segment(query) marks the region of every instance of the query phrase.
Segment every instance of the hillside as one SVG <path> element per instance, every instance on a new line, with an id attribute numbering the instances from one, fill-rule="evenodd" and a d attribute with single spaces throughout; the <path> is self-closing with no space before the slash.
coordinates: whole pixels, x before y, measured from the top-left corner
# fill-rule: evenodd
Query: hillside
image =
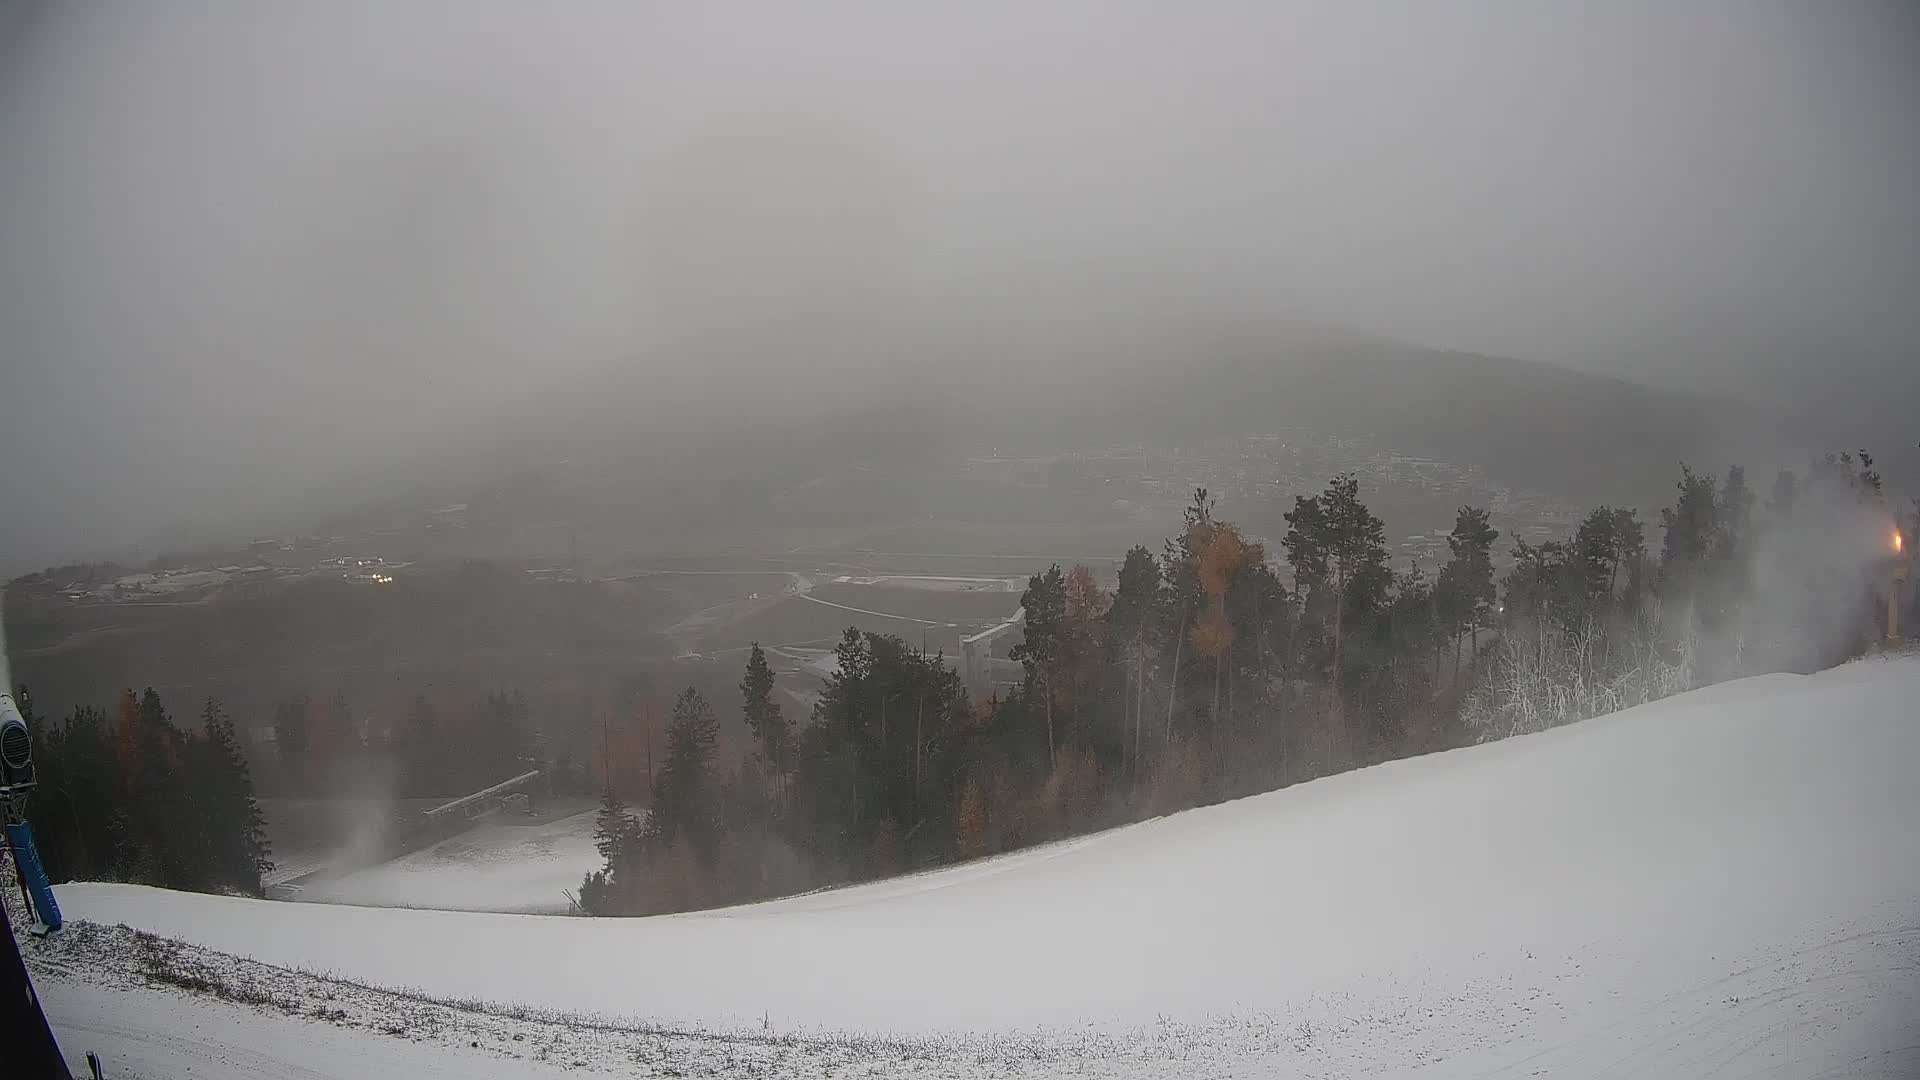
<path id="1" fill-rule="evenodd" d="M 1189 363 L 1176 372 L 1113 379 L 1095 399 L 1099 409 L 1080 420 L 1090 434 L 1117 442 L 1154 437 L 1194 444 L 1220 433 L 1266 431 L 1289 425 L 1349 436 L 1371 436 L 1381 445 L 1481 467 L 1507 485 L 1549 492 L 1583 502 L 1644 503 L 1665 493 L 1681 460 L 1717 465 L 1771 449 L 1749 432 L 1746 412 L 1727 403 L 1524 360 L 1406 346 L 1356 337 L 1308 348 L 1249 345 Z"/>
<path id="2" fill-rule="evenodd" d="M 1034 269 L 938 296 L 901 295 L 874 309 L 814 312 L 804 319 L 745 327 L 725 340 L 685 338 L 560 383 L 476 433 L 457 430 L 439 449 L 445 471 L 484 491 L 505 474 L 502 446 L 535 461 L 567 459 L 583 480 L 564 495 L 506 509 L 513 518 L 561 513 L 603 532 L 649 536 L 744 525 L 875 524 L 992 513 L 968 500 L 951 473 L 965 455 L 991 452 L 1038 456 L 1122 445 L 1198 446 L 1221 437 L 1295 426 L 1482 467 L 1497 481 L 1590 503 L 1648 505 L 1667 495 L 1682 460 L 1715 470 L 1742 459 L 1759 471 L 1775 459 L 1804 461 L 1804 438 L 1727 401 L 1523 359 L 1487 356 L 1407 343 L 1298 316 L 1258 292 L 1210 292 L 1173 272 L 1119 276 L 1110 269 L 1073 265 L 1049 277 Z M 693 372 L 737 372 L 730 390 L 693 378 Z M 1022 509 L 1021 516 L 1071 513 L 1057 506 Z M 806 498 L 781 501 L 802 484 Z"/>
<path id="3" fill-rule="evenodd" d="M 229 978 L 287 967 L 408 993 L 401 1000 L 438 1018 L 410 1037 L 457 1046 L 464 1072 L 546 1076 L 547 1046 L 609 1073 L 823 1074 L 865 1064 L 890 1074 L 1456 1076 L 1912 1075 L 1920 1061 L 1910 1035 L 1920 1017 L 1920 858 L 1910 836 L 1920 805 L 1911 767 L 1920 757 L 1920 657 L 1860 662 L 1815 675 L 1752 677 L 1539 735 L 1385 765 L 954 869 L 741 908 L 651 919 L 607 921 L 274 903 L 83 883 L 58 890 L 68 917 L 175 937 Z M 74 944 L 42 991 L 71 1048 L 82 1047 L 102 1006 Z M 213 1004 L 147 988 L 134 976 L 115 1038 L 137 1061 L 140 1023 L 212 1022 Z M 321 1024 L 275 1018 L 282 1060 L 322 1071 L 352 1040 Z M 363 987 L 324 982 L 342 995 L 338 1020 L 386 1060 L 397 1044 L 357 1018 L 378 1011 Z"/>

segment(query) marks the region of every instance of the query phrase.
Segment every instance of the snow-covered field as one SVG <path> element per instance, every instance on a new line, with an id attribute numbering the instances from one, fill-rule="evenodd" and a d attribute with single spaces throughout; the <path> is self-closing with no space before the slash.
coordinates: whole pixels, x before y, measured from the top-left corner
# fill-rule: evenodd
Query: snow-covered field
<path id="1" fill-rule="evenodd" d="M 1920 660 L 1867 661 L 1817 675 L 1750 678 L 1537 736 L 1379 767 L 953 870 L 726 911 L 641 920 L 601 920 L 258 902 L 106 884 L 60 888 L 68 917 L 103 924 L 37 950 L 44 997 L 71 1053 L 102 1039 L 122 1050 L 126 1076 L 179 1059 L 189 1029 L 317 1075 L 362 1075 L 342 1046 L 400 1062 L 420 1047 L 450 1047 L 449 1075 L 537 1076 L 556 1064 L 644 1075 L 975 1075 L 1890 1076 L 1920 1073 Z M 268 1035 L 232 1019 L 255 1009 L 302 1035 Z M 187 946 L 108 929 L 119 922 Z"/>
<path id="2" fill-rule="evenodd" d="M 490 823 L 393 860 L 336 877 L 308 882 L 302 888 L 299 899 L 332 903 L 470 911 L 545 913 L 565 913 L 568 909 L 567 893 L 577 893 L 584 875 L 604 865 L 593 844 L 594 815 L 589 812 L 538 825 Z"/>

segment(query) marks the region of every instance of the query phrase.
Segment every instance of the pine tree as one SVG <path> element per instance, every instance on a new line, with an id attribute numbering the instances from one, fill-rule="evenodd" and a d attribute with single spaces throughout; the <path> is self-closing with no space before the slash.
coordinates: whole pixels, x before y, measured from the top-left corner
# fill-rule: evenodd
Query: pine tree
<path id="1" fill-rule="evenodd" d="M 209 697 L 202 712 L 202 732 L 191 744 L 193 759 L 189 770 L 208 866 L 212 885 L 259 896 L 261 875 L 273 869 L 264 818 L 255 799 L 253 785 L 232 724 L 215 699 Z"/>
<path id="2" fill-rule="evenodd" d="M 751 646 L 740 689 L 743 701 L 743 717 L 750 733 L 758 745 L 769 776 L 777 777 L 788 769 L 790 749 L 790 727 L 779 705 L 772 697 L 775 679 L 762 648 L 756 641 Z"/>
<path id="3" fill-rule="evenodd" d="M 796 744 L 795 806 L 810 827 L 813 841 L 824 849 L 839 848 L 842 855 L 860 810 L 861 759 L 869 741 L 867 697 L 875 662 L 867 638 L 856 628 L 848 626 L 834 650 L 834 670 L 813 710 L 812 722 L 800 731 Z"/>
<path id="4" fill-rule="evenodd" d="M 1515 566 L 1505 578 L 1506 602 L 1514 612 L 1523 614 L 1543 625 L 1552 625 L 1571 630 L 1580 629 L 1588 603 L 1586 575 L 1574 544 L 1550 540 L 1536 545 L 1517 540 L 1513 552 Z"/>
<path id="5" fill-rule="evenodd" d="M 80 706 L 62 722 L 47 727 L 44 739 L 35 749 L 38 785 L 36 826 L 50 874 L 55 881 L 94 878 L 112 873 L 116 840 L 115 823 L 129 790 L 120 773 L 109 717 L 97 708 Z M 35 724 L 32 731 L 39 737 L 43 725 Z M 22 702 L 23 714 L 31 704 Z"/>
<path id="6" fill-rule="evenodd" d="M 1716 536 L 1720 518 L 1717 487 L 1712 477 L 1694 473 L 1690 467 L 1682 464 L 1682 477 L 1678 484 L 1678 497 L 1674 506 L 1662 509 L 1661 515 L 1664 532 L 1661 566 L 1662 578 L 1672 586 L 1681 587 L 1691 583 L 1718 547 Z"/>
<path id="7" fill-rule="evenodd" d="M 1785 520 L 1793 517 L 1798 497 L 1798 478 L 1791 469 L 1782 469 L 1777 472 L 1767 504 L 1768 514 L 1776 520 Z"/>
<path id="8" fill-rule="evenodd" d="M 1159 567 L 1146 547 L 1136 545 L 1126 552 L 1118 574 L 1118 585 L 1107 615 L 1110 642 L 1116 645 L 1134 641 L 1145 632 L 1160 598 L 1161 575 Z"/>
<path id="9" fill-rule="evenodd" d="M 1458 621 L 1453 624 L 1457 630 L 1463 623 L 1477 652 L 1477 631 L 1494 605 L 1496 597 L 1491 550 L 1500 533 L 1490 526 L 1487 509 L 1463 506 L 1458 509 L 1454 526 L 1448 537 L 1450 560 L 1441 573 L 1449 593 L 1446 602 Z"/>
<path id="10" fill-rule="evenodd" d="M 1714 564 L 1711 610 L 1723 624 L 1734 617 L 1751 593 L 1750 572 L 1752 511 L 1757 499 L 1746 483 L 1744 467 L 1736 465 L 1730 467 L 1722 483 L 1717 500 L 1718 516 L 1714 533 L 1715 547 L 1712 553 Z"/>
<path id="11" fill-rule="evenodd" d="M 43 808 L 35 817 L 38 845 L 45 868 L 54 882 L 93 875 L 88 824 L 81 811 L 83 777 L 75 775 L 81 762 L 91 765 L 97 777 L 100 770 L 111 770 L 115 762 L 111 753 L 103 753 L 96 737 L 92 746 L 80 747 L 81 740 L 69 740 L 70 723 L 51 723 L 37 713 L 31 692 L 24 684 L 14 690 L 15 704 L 30 733 L 32 758 L 35 764 L 39 806 Z M 84 797 L 89 810 L 99 807 L 111 793 L 121 790 L 117 782 L 91 784 L 94 789 Z"/>
<path id="12" fill-rule="evenodd" d="M 579 889 L 577 900 L 579 909 L 587 914 L 602 916 L 621 914 L 613 872 L 609 867 L 587 873 Z"/>
<path id="13" fill-rule="evenodd" d="M 1334 719 L 1339 722 L 1343 708 L 1342 684 L 1345 677 L 1344 652 L 1347 614 L 1375 611 L 1384 603 L 1390 583 L 1383 523 L 1358 498 L 1358 479 L 1350 473 L 1335 477 L 1319 497 L 1296 497 L 1295 509 L 1284 516 L 1290 527 L 1282 542 L 1300 585 L 1312 590 L 1322 609 L 1331 604 L 1331 652 L 1330 681 Z"/>
<path id="14" fill-rule="evenodd" d="M 158 693 L 150 687 L 140 696 L 134 718 L 136 753 L 134 772 L 128 777 L 122 817 L 115 833 L 116 860 L 128 876 L 170 888 L 189 889 L 205 887 L 209 874 L 207 852 L 189 838 L 199 837 L 195 794 L 186 782 L 181 767 L 186 740 L 173 723 Z"/>
<path id="15" fill-rule="evenodd" d="M 1173 645 L 1166 682 L 1169 688 L 1162 738 L 1170 742 L 1173 736 L 1173 720 L 1177 705 L 1191 710 L 1193 689 L 1183 660 L 1192 641 L 1192 628 L 1209 604 L 1200 576 L 1202 556 L 1215 528 L 1214 517 L 1215 501 L 1206 488 L 1195 488 L 1189 506 L 1183 511 L 1181 532 L 1166 541 L 1160 563 L 1164 578 L 1161 643 Z"/>
<path id="16" fill-rule="evenodd" d="M 1060 655 L 1061 685 L 1069 711 L 1066 740 L 1085 742 L 1091 737 L 1086 728 L 1086 714 L 1099 682 L 1105 658 L 1105 620 L 1109 599 L 1088 567 L 1076 563 L 1066 574 L 1063 581 L 1063 636 Z"/>
<path id="17" fill-rule="evenodd" d="M 1739 466 L 1731 468 L 1724 483 L 1717 484 L 1711 475 L 1696 474 L 1684 464 L 1675 506 L 1661 510 L 1664 535 L 1661 565 L 1661 591 L 1676 611 L 1690 612 L 1705 628 L 1719 630 L 1733 617 L 1746 592 L 1745 545 L 1753 498 Z M 1678 624 L 1683 634 L 1693 631 L 1684 615 Z"/>
<path id="18" fill-rule="evenodd" d="M 1441 633 L 1437 623 L 1433 583 L 1417 563 L 1412 563 L 1405 575 L 1395 574 L 1394 594 L 1390 611 L 1390 630 L 1393 654 L 1397 656 L 1418 656 L 1437 646 Z"/>
<path id="19" fill-rule="evenodd" d="M 1618 544 L 1613 531 L 1614 518 L 1611 508 L 1603 505 L 1594 509 L 1577 526 L 1573 546 L 1579 565 L 1582 590 L 1588 605 L 1597 606 L 1611 597 L 1612 584 L 1617 578 L 1617 569 L 1620 557 Z"/>
<path id="20" fill-rule="evenodd" d="M 188 734 L 175 727 L 157 691 L 120 696 L 134 705 L 111 720 L 98 709 L 79 707 L 63 722 L 50 724 L 33 714 L 32 698 L 23 691 L 16 700 L 31 719 L 39 777 L 36 822 L 43 857 L 54 880 L 102 878 L 140 882 L 169 888 L 260 894 L 260 875 L 271 867 L 265 827 L 233 726 L 215 702 L 208 701 L 199 730 Z M 131 716 L 135 774 L 122 778 L 117 751 Z"/>
<path id="21" fill-rule="evenodd" d="M 641 845 L 642 824 L 609 787 L 603 793 L 600 809 L 596 812 L 594 838 L 596 850 L 608 864 L 609 872 L 613 872 L 614 865 L 619 858 L 637 853 Z"/>
<path id="22" fill-rule="evenodd" d="M 1461 579 L 1462 568 L 1456 561 L 1451 560 L 1442 566 L 1433 586 L 1433 597 L 1436 621 L 1452 642 L 1454 657 L 1454 674 L 1457 679 L 1460 670 L 1462 629 L 1466 622 L 1469 604 L 1468 591 Z"/>
<path id="23" fill-rule="evenodd" d="M 1854 453 L 1826 454 L 1824 461 L 1825 471 L 1830 475 L 1837 477 L 1866 503 L 1878 504 L 1882 494 L 1882 479 L 1874 467 L 1874 458 L 1863 448 L 1858 453 L 1857 469 Z"/>
<path id="24" fill-rule="evenodd" d="M 1118 586 L 1106 617 L 1108 646 L 1119 654 L 1115 657 L 1124 665 L 1126 677 L 1123 681 L 1132 693 L 1123 693 L 1122 716 L 1127 718 L 1122 736 L 1132 745 L 1127 755 L 1137 772 L 1142 746 L 1146 700 L 1146 667 L 1148 658 L 1157 643 L 1149 637 L 1162 605 L 1161 571 L 1151 554 L 1145 547 L 1136 545 L 1125 554 L 1118 576 Z"/>
<path id="25" fill-rule="evenodd" d="M 866 634 L 850 627 L 836 650 L 836 668 L 814 708 L 812 720 L 798 735 L 790 824 L 794 837 L 823 862 L 851 868 L 861 865 L 867 845 L 882 819 L 922 826 L 931 811 L 939 828 L 950 805 L 951 787 L 971 757 L 969 746 L 1037 768 L 1046 751 L 1038 742 L 1040 709 L 994 709 L 988 731 L 973 728 L 969 703 L 958 673 L 938 654 L 928 654 L 895 636 Z M 943 847 L 932 828 L 913 832 L 913 847 L 930 855 Z M 1023 689 L 1013 694 L 1025 701 Z"/>
<path id="26" fill-rule="evenodd" d="M 1064 577 L 1060 566 L 1056 562 L 1045 573 L 1032 575 L 1020 601 L 1025 613 L 1023 642 L 1009 650 L 1009 657 L 1023 664 L 1029 687 L 1035 687 L 1042 696 L 1046 728 L 1047 768 L 1053 768 L 1057 742 L 1053 708 L 1058 677 L 1066 651 L 1067 617 Z"/>
<path id="27" fill-rule="evenodd" d="M 711 706 L 697 689 L 690 687 L 676 700 L 667 734 L 667 750 L 652 811 L 654 829 L 662 835 L 677 834 L 708 854 L 717 837 L 718 817 L 717 779 L 713 770 L 718 724 Z"/>
<path id="28" fill-rule="evenodd" d="M 1631 610 L 1638 606 L 1643 593 L 1647 574 L 1645 528 L 1635 508 L 1614 508 L 1611 530 L 1615 548 L 1614 579 L 1609 582 L 1609 593 L 1618 592 L 1619 572 L 1625 570 L 1626 607 Z"/>

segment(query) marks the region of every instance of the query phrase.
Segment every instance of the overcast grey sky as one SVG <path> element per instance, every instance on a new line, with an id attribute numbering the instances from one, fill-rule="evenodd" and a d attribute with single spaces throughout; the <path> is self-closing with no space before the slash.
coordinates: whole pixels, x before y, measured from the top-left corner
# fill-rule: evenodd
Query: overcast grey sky
<path id="1" fill-rule="evenodd" d="M 1914 358 L 1920 324 L 1920 6 L 1904 3 L 1112 3 L 418 3 L 28 5 L 0 14 L 0 429 L 9 567 L 141 541 L 192 519 L 295 497 L 345 470 L 408 454 L 444 417 L 489 413 L 574 371 L 661 362 L 654 347 L 822 307 L 847 311 L 1045 266 L 1219 266 L 1238 292 L 1415 342 L 1646 374 L 1662 340 L 1847 337 L 1851 356 Z"/>

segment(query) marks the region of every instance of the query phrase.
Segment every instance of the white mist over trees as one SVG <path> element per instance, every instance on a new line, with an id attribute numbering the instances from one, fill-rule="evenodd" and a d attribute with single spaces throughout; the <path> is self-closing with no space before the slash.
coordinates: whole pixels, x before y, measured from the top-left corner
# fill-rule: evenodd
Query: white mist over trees
<path id="1" fill-rule="evenodd" d="M 1885 501 L 1871 455 L 1829 455 L 1810 464 L 1802 477 L 1783 470 L 1774 483 L 1775 498 L 1761 509 L 1739 465 L 1718 479 L 1683 467 L 1674 505 L 1661 511 L 1661 554 L 1651 559 L 1635 512 L 1601 506 L 1586 518 L 1570 540 L 1516 545 L 1517 565 L 1502 582 L 1507 607 L 1501 636 L 1484 675 L 1464 704 L 1463 719 L 1485 738 L 1518 734 L 1607 713 L 1710 683 L 1757 672 L 1818 670 L 1859 654 L 1877 641 L 1891 583 L 1892 532 L 1916 526 Z"/>

